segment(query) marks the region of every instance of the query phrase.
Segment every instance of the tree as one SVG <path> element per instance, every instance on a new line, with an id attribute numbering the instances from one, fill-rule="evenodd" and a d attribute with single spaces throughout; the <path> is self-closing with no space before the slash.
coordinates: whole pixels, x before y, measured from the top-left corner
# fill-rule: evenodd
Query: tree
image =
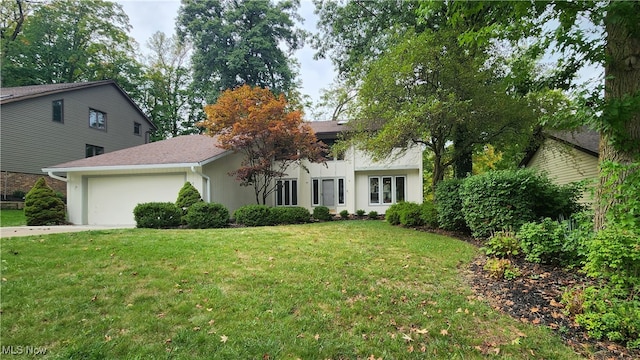
<path id="1" fill-rule="evenodd" d="M 508 136 L 513 139 L 529 131 L 534 118 L 525 99 L 507 94 L 507 84 L 501 80 L 498 67 L 490 61 L 488 55 L 480 50 L 472 53 L 458 45 L 454 31 L 441 30 L 437 32 L 428 31 L 418 34 L 408 31 L 398 43 L 372 64 L 359 92 L 360 114 L 354 121 L 357 130 L 364 131 L 364 147 L 378 157 L 386 157 L 396 148 L 406 148 L 411 143 L 421 143 L 433 152 L 433 186 L 444 178 L 445 168 L 462 160 L 464 164 L 454 169 L 459 178 L 471 173 L 471 156 L 476 148 Z M 453 149 L 448 145 L 453 141 Z"/>
<path id="2" fill-rule="evenodd" d="M 32 189 L 25 195 L 25 205 L 24 209 L 27 225 L 31 226 L 52 225 L 58 225 L 65 224 L 66 220 L 66 213 L 64 201 L 58 198 L 52 188 L 48 186 L 44 178 L 40 178 L 34 185 Z"/>
<path id="3" fill-rule="evenodd" d="M 232 172 L 243 186 L 253 186 L 257 203 L 265 204 L 267 198 L 276 188 L 274 180 L 285 175 L 288 168 L 293 164 L 302 165 L 303 158 L 315 163 L 324 162 L 323 153 L 327 148 L 318 141 L 309 125 L 303 123 L 300 111 L 290 109 L 283 93 L 277 96 L 267 89 L 244 85 L 233 90 L 227 90 L 222 93 L 215 104 L 204 106 L 208 118 L 198 125 L 206 128 L 210 136 L 217 136 L 217 142 L 222 148 L 243 154 L 242 167 Z"/>
<path id="4" fill-rule="evenodd" d="M 178 22 L 178 31 L 182 39 L 187 39 L 195 45 L 192 60 L 195 87 L 203 93 L 205 101 L 213 102 L 221 90 L 231 89 L 244 84 L 261 87 L 267 87 L 277 93 L 286 93 L 295 87 L 295 79 L 294 65 L 290 59 L 290 53 L 300 48 L 303 44 L 304 32 L 295 28 L 294 19 L 298 18 L 296 11 L 300 2 L 296 0 L 281 1 L 275 4 L 270 1 L 228 0 L 223 1 L 215 0 L 184 0 L 180 8 Z M 282 49 L 287 46 L 287 51 Z"/>
<path id="5" fill-rule="evenodd" d="M 146 86 L 144 105 L 157 128 L 150 140 L 155 141 L 186 134 L 195 133 L 199 130 L 194 125 L 193 119 L 189 114 L 195 95 L 190 89 L 191 79 L 189 68 L 189 55 L 190 47 L 186 44 L 180 42 L 177 36 L 167 37 L 163 32 L 155 32 L 148 41 L 147 45 L 151 51 L 147 61 Z"/>
<path id="6" fill-rule="evenodd" d="M 555 51 L 558 55 L 558 77 L 570 80 L 584 64 L 599 64 L 605 69 L 604 86 L 596 87 L 587 101 L 594 115 L 591 119 L 586 119 L 589 125 L 600 131 L 600 163 L 611 161 L 626 165 L 640 160 L 640 20 L 640 3 L 615 1 L 595 2 L 566 2 L 562 1 L 502 3 L 486 1 L 473 3 L 457 2 L 452 3 L 452 21 L 476 16 L 483 16 L 484 25 L 468 32 L 461 37 L 462 42 L 485 42 L 494 39 L 506 39 L 517 42 L 532 34 L 538 34 L 538 41 L 533 48 Z M 597 191 L 595 228 L 600 229 L 604 226 L 605 214 L 618 200 L 617 196 L 603 197 L 609 176 L 603 173 Z M 420 11 L 424 16 L 428 15 L 433 2 L 423 1 Z M 618 180 L 621 185 L 629 174 L 622 172 Z M 558 27 L 549 29 L 548 24 L 552 21 L 558 22 Z M 484 15 L 498 8 L 502 10 L 491 16 Z"/>
<path id="7" fill-rule="evenodd" d="M 91 1 L 73 0 L 56 0 L 49 2 L 37 4 L 31 2 L 32 15 L 23 18 L 21 29 L 17 34 L 14 41 L 6 41 L 3 37 L 2 70 L 2 87 L 113 79 L 133 97 L 137 98 L 137 85 L 142 73 L 141 68 L 133 56 L 134 40 L 127 34 L 129 27 L 128 18 L 118 3 L 100 0 Z"/>

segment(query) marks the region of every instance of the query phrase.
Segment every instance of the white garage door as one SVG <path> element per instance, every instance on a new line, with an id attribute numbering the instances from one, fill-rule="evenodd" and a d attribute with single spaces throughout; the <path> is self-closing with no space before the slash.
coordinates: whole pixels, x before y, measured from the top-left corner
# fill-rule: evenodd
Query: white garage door
<path id="1" fill-rule="evenodd" d="M 133 210 L 137 204 L 148 202 L 175 202 L 179 191 L 186 181 L 186 175 L 183 173 L 166 175 L 162 174 L 154 175 L 109 176 L 88 178 L 87 216 L 88 224 L 95 225 L 130 225 L 135 224 Z"/>

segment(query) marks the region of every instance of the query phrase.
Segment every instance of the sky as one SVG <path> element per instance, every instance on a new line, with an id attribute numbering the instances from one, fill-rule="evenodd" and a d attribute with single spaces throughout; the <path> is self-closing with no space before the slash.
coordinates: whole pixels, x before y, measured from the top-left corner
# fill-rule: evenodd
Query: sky
<path id="1" fill-rule="evenodd" d="M 122 5 L 124 12 L 128 15 L 131 28 L 130 34 L 139 44 L 141 51 L 145 52 L 147 40 L 156 32 L 160 31 L 170 36 L 174 33 L 176 20 L 180 4 L 180 0 L 115 0 Z M 326 59 L 316 60 L 312 59 L 315 51 L 306 43 L 304 47 L 294 53 L 300 65 L 299 76 L 302 82 L 302 93 L 310 96 L 314 104 L 318 102 L 321 89 L 328 88 L 335 78 L 335 72 L 330 60 Z M 316 32 L 316 27 L 317 16 L 313 13 L 314 6 L 311 0 L 301 0 L 301 5 L 298 11 L 304 20 L 303 27 L 306 31 Z"/>

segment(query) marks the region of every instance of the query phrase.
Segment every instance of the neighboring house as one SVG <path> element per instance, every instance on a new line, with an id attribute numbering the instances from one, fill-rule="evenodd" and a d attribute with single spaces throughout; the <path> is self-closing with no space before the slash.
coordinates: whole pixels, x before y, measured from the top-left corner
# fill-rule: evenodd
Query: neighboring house
<path id="1" fill-rule="evenodd" d="M 2 195 L 6 197 L 16 191 L 28 192 L 38 178 L 43 176 L 41 169 L 52 164 L 61 163 L 148 143 L 149 133 L 156 128 L 149 119 L 122 89 L 112 80 L 91 82 L 26 86 L 0 89 L 1 165 L 1 175 Z M 67 187 L 61 180 L 47 179 L 48 183 L 58 191 L 65 192 Z"/>
<path id="2" fill-rule="evenodd" d="M 68 194 L 68 213 L 70 222 L 76 224 L 125 225 L 134 224 L 133 209 L 137 204 L 147 202 L 175 202 L 179 191 L 186 181 L 191 182 L 207 202 L 222 203 L 232 212 L 240 206 L 255 203 L 255 194 L 252 187 L 243 186 L 229 173 L 239 168 L 243 157 L 239 154 L 217 147 L 215 138 L 204 135 L 187 135 L 45 168 L 42 170 L 54 176 L 66 175 Z M 422 149 L 416 145 L 405 153 L 381 162 L 373 161 L 360 152 L 352 149 L 336 159 L 330 159 L 324 164 L 312 164 L 305 162 L 308 173 L 301 167 L 295 166 L 288 169 L 288 175 L 278 180 L 281 189 L 270 195 L 268 206 L 302 206 L 312 211 L 315 206 L 325 205 L 335 212 L 346 210 L 353 214 L 358 210 L 384 212 L 392 204 L 401 201 L 422 202 Z M 343 129 L 337 122 L 310 122 L 318 138 L 332 144 Z"/>
<path id="3" fill-rule="evenodd" d="M 553 182 L 562 185 L 585 180 L 595 184 L 598 178 L 599 168 L 598 159 L 600 134 L 584 127 L 574 131 L 554 132 L 545 136 L 543 143 L 529 153 L 521 163 L 522 166 L 533 168 L 546 173 Z M 594 203 L 591 189 L 587 188 L 579 202 L 586 204 Z"/>

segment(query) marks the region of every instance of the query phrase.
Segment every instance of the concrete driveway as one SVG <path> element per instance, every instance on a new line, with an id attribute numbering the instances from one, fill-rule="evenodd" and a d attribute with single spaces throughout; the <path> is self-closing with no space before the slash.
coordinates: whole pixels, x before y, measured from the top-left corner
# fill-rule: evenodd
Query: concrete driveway
<path id="1" fill-rule="evenodd" d="M 7 227 L 0 227 L 0 237 L 5 238 L 38 235 L 42 235 L 58 233 L 65 233 L 98 230 L 118 229 L 127 228 L 134 228 L 134 225 L 108 226 L 82 225 L 60 225 L 58 226 L 29 226 Z"/>

